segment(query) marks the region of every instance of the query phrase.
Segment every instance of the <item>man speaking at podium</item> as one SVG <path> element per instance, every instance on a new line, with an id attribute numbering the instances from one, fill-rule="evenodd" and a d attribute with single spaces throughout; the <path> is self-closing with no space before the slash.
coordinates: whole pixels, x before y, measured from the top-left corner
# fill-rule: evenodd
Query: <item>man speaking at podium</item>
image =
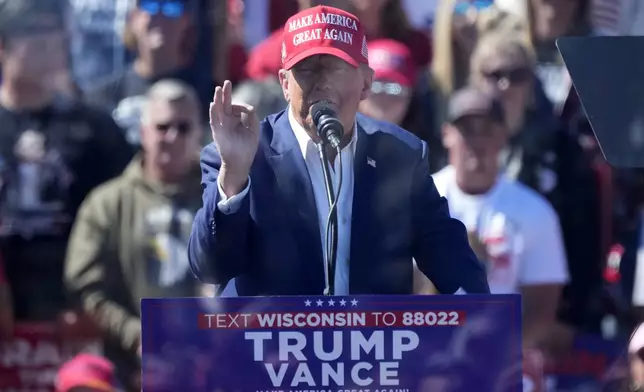
<path id="1" fill-rule="evenodd" d="M 464 225 L 450 217 L 446 200 L 439 196 L 428 171 L 426 145 L 414 136 L 396 126 L 357 115 L 358 104 L 370 94 L 373 73 L 368 64 L 367 44 L 362 26 L 355 16 L 337 8 L 320 6 L 302 11 L 290 18 L 284 29 L 282 52 L 283 68 L 278 75 L 289 108 L 259 122 L 250 105 L 231 103 L 231 82 L 216 88 L 210 114 L 214 143 L 204 148 L 201 158 L 203 195 L 203 206 L 196 216 L 189 245 L 189 257 L 193 272 L 202 281 L 226 287 L 225 294 L 242 296 L 347 294 L 411 294 L 413 286 L 413 259 L 441 293 L 451 294 L 461 289 L 468 293 L 489 293 L 485 271 L 469 246 Z M 334 262 L 327 263 L 327 217 L 330 209 L 318 144 L 324 141 L 331 193 L 337 200 L 337 251 Z M 318 129 L 324 121 L 343 126 L 338 150 L 331 147 L 337 127 L 321 138 Z M 318 113 L 326 114 L 325 121 Z"/>

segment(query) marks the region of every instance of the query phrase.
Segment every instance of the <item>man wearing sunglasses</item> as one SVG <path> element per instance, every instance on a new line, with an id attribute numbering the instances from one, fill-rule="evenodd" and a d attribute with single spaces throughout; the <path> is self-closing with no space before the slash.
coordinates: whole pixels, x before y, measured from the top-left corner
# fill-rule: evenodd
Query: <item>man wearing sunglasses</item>
<path id="1" fill-rule="evenodd" d="M 95 190 L 84 202 L 77 217 L 70 239 L 66 262 L 65 277 L 69 288 L 82 299 L 83 307 L 107 336 L 105 355 L 116 364 L 119 376 L 124 385 L 128 385 L 138 368 L 138 350 L 140 343 L 140 322 L 139 305 L 141 297 L 177 297 L 198 295 L 198 287 L 190 272 L 187 256 L 187 243 L 194 214 L 201 204 L 200 172 L 198 162 L 198 154 L 204 130 L 200 125 L 200 106 L 194 89 L 182 82 L 174 80 L 163 80 L 152 86 L 147 95 L 140 127 L 143 152 L 134 158 L 122 176 Z"/>
<path id="2" fill-rule="evenodd" d="M 369 67 L 368 47 L 363 27 L 355 15 L 334 7 L 318 6 L 298 13 L 287 22 L 282 43 L 282 68 L 278 74 L 284 96 L 289 104 L 286 110 L 268 117 L 260 123 L 249 105 L 232 103 L 232 85 L 228 81 L 216 89 L 210 112 L 214 142 L 202 151 L 203 207 L 195 217 L 189 249 L 192 271 L 204 282 L 226 286 L 225 293 L 232 295 L 321 295 L 329 279 L 336 295 L 361 294 L 411 294 L 413 290 L 413 259 L 441 293 L 452 294 L 460 288 L 472 293 L 489 293 L 484 271 L 468 244 L 463 224 L 449 217 L 445 199 L 439 196 L 428 172 L 426 144 L 397 126 L 356 114 L 359 104 L 371 94 L 374 70 Z M 326 104 L 336 113 L 345 130 L 340 151 L 329 151 L 329 165 L 338 194 L 338 252 L 335 272 L 327 275 L 323 246 L 329 212 L 316 144 L 321 143 L 309 111 L 317 103 Z"/>
<path id="3" fill-rule="evenodd" d="M 195 11 L 198 4 L 198 0 L 136 0 L 136 6 L 131 12 L 127 22 L 125 36 L 126 46 L 137 53 L 132 66 L 103 82 L 87 94 L 88 101 L 113 111 L 113 116 L 118 124 L 127 132 L 128 139 L 132 144 L 139 145 L 138 119 L 145 94 L 149 87 L 157 81 L 164 79 L 178 79 L 192 86 L 197 92 L 201 104 L 204 108 L 211 98 L 213 85 L 210 76 L 196 71 L 192 65 L 198 42 L 197 32 L 198 16 Z"/>
<path id="4" fill-rule="evenodd" d="M 535 60 L 521 36 L 492 33 L 481 38 L 471 58 L 471 82 L 483 89 L 498 92 L 504 107 L 509 140 L 501 155 L 501 168 L 506 176 L 521 182 L 546 197 L 555 209 L 561 223 L 571 276 L 570 283 L 565 289 L 559 318 L 575 326 L 597 328 L 600 320 L 589 310 L 593 308 L 592 297 L 596 287 L 602 284 L 601 266 L 603 262 L 601 234 L 601 215 L 597 207 L 601 200 L 595 172 L 576 135 L 557 120 L 548 101 L 541 98 L 539 82 L 534 73 Z"/>
<path id="5" fill-rule="evenodd" d="M 412 96 L 412 89 L 415 81 L 416 69 L 409 49 L 403 44 L 393 40 L 386 39 L 369 42 L 369 65 L 374 71 L 374 81 L 371 88 L 371 93 L 367 99 L 361 102 L 360 107 L 361 112 L 373 118 L 401 125 L 410 105 Z"/>

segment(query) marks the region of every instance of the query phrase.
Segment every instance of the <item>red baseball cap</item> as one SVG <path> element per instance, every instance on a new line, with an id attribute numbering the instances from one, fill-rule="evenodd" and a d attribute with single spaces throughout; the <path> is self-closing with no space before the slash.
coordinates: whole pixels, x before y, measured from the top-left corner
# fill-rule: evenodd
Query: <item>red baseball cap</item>
<path id="1" fill-rule="evenodd" d="M 99 391 L 112 392 L 117 391 L 113 364 L 105 358 L 90 354 L 80 354 L 75 357 L 66 363 L 59 369 L 56 380 L 56 392 L 66 392 L 75 387 L 86 387 L 95 389 Z"/>
<path id="2" fill-rule="evenodd" d="M 410 49 L 405 45 L 397 41 L 389 39 L 372 40 L 369 44 L 369 65 L 374 71 L 374 78 L 393 82 L 405 87 L 411 87 L 414 83 L 416 75 L 416 69 Z"/>
<path id="3" fill-rule="evenodd" d="M 302 60 L 314 55 L 325 54 L 336 56 L 357 68 L 361 64 L 369 64 L 366 36 L 358 19 L 355 15 L 337 8 L 325 6 L 317 6 L 300 12 L 288 19 L 284 27 L 282 47 L 282 64 L 285 69 L 289 69 Z"/>

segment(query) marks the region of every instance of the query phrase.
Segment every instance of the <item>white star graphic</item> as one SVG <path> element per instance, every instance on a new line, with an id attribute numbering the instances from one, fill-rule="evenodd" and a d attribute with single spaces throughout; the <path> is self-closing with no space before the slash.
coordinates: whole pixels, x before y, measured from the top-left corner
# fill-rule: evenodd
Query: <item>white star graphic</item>
<path id="1" fill-rule="evenodd" d="M 342 299 L 344 300 L 340 300 L 339 302 L 340 306 L 346 306 L 346 300 Z"/>
<path id="2" fill-rule="evenodd" d="M 305 301 L 304 302 L 306 307 L 310 307 L 311 306 L 311 302 L 313 301 L 307 300 Z"/>
<path id="3" fill-rule="evenodd" d="M 352 306 L 357 306 L 358 302 L 358 301 L 354 299 L 350 301 Z"/>
<path id="4" fill-rule="evenodd" d="M 323 301 L 321 300 L 317 300 L 316 303 L 318 307 L 321 307 L 323 305 Z"/>
<path id="5" fill-rule="evenodd" d="M 334 306 L 335 305 L 335 301 L 331 299 L 331 300 L 328 301 L 328 305 L 330 306 Z"/>

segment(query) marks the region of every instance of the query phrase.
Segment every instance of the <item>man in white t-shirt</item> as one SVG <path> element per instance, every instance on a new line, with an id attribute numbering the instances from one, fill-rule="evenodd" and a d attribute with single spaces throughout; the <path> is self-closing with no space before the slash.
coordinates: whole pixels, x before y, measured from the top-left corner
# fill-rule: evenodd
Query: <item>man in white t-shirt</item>
<path id="1" fill-rule="evenodd" d="M 464 223 L 468 229 L 471 244 L 487 267 L 489 284 L 492 293 L 522 293 L 523 301 L 525 338 L 535 337 L 534 333 L 543 330 L 554 322 L 561 289 L 568 279 L 567 263 L 558 218 L 550 204 L 540 195 L 518 182 L 510 180 L 499 174 L 498 157 L 507 140 L 503 110 L 498 98 L 472 87 L 467 87 L 454 94 L 448 107 L 448 121 L 443 128 L 443 143 L 449 154 L 449 165 L 432 176 L 439 193 L 447 198 L 451 215 Z"/>

